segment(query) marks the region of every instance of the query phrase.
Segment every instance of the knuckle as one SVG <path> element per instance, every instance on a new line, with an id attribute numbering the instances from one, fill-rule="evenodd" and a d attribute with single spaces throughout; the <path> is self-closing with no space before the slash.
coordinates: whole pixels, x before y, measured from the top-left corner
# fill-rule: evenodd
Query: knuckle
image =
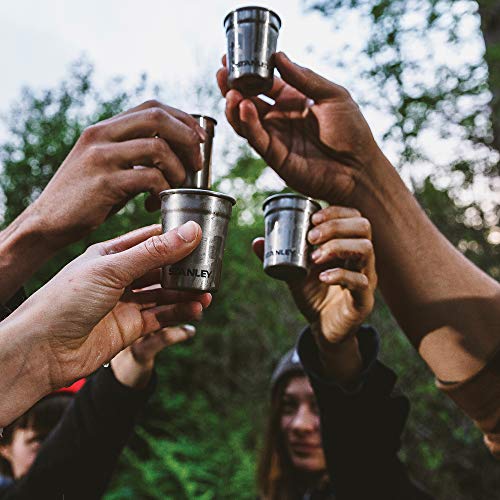
<path id="1" fill-rule="evenodd" d="M 148 120 L 153 124 L 157 126 L 163 123 L 164 121 L 169 119 L 169 115 L 164 110 L 159 107 L 150 107 L 152 108 L 148 108 L 147 112 L 148 116 Z"/>
<path id="2" fill-rule="evenodd" d="M 151 257 L 155 259 L 159 257 L 163 257 L 169 254 L 171 250 L 171 248 L 166 238 L 162 235 L 155 235 L 150 238 L 144 242 L 144 246 L 145 250 Z"/>
<path id="3" fill-rule="evenodd" d="M 100 133 L 102 126 L 99 124 L 94 124 L 85 128 L 81 135 L 81 140 L 87 143 L 95 142 L 100 134 Z"/>
<path id="4" fill-rule="evenodd" d="M 85 155 L 87 160 L 92 164 L 99 163 L 106 159 L 107 154 L 105 149 L 96 144 L 91 144 L 86 147 Z"/>
<path id="5" fill-rule="evenodd" d="M 149 99 L 143 103 L 142 106 L 145 108 L 160 108 L 162 107 L 162 103 L 156 99 Z"/>
<path id="6" fill-rule="evenodd" d="M 363 217 L 361 217 L 360 220 L 360 226 L 363 233 L 367 235 L 371 235 L 371 224 L 369 220 Z"/>
<path id="7" fill-rule="evenodd" d="M 359 241 L 361 250 L 364 254 L 369 254 L 373 252 L 373 244 L 371 240 L 364 238 L 366 239 L 362 239 Z"/>

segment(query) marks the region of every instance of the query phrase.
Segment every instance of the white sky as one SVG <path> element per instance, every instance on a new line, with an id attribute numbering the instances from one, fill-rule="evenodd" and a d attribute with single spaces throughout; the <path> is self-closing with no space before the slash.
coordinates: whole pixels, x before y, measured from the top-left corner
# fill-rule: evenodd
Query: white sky
<path id="1" fill-rule="evenodd" d="M 97 83 L 102 85 L 118 74 L 131 84 L 137 82 L 140 73 L 146 73 L 152 81 L 177 93 L 184 88 L 188 89 L 199 74 L 215 75 L 221 56 L 226 51 L 223 19 L 230 10 L 247 4 L 224 0 L 187 0 L 183 2 L 168 0 L 49 0 L 18 0 L 14 2 L 0 1 L 0 56 L 3 70 L 0 80 L 0 113 L 5 114 L 18 96 L 22 86 L 27 85 L 33 88 L 44 88 L 56 85 L 67 74 L 69 65 L 83 55 L 95 66 Z M 355 97 L 370 88 L 369 83 L 353 79 L 356 57 L 352 57 L 353 68 L 334 68 L 347 41 L 355 46 L 362 44 L 366 31 L 360 19 L 353 15 L 342 20 L 340 31 L 332 31 L 332 22 L 315 13 L 304 13 L 303 0 L 261 0 L 257 4 L 274 9 L 280 16 L 283 23 L 277 48 L 286 51 L 291 58 L 348 87 Z M 380 137 L 387 127 L 389 118 L 371 110 L 364 111 L 376 137 Z M 221 112 L 218 129 L 219 145 L 215 153 L 216 158 L 229 140 L 239 141 L 234 134 L 230 133 Z M 432 141 L 432 150 L 445 161 L 449 161 L 449 145 Z M 191 112 L 207 112 L 202 109 L 193 110 L 189 103 L 180 101 L 172 104 Z M 466 52 L 478 53 L 482 47 L 463 47 L 458 59 L 465 57 Z M 397 153 L 389 147 L 387 152 L 390 160 L 396 160 Z M 0 143 L 6 136 L 6 129 L 0 123 Z M 206 84 L 215 88 L 215 77 L 210 77 Z"/>

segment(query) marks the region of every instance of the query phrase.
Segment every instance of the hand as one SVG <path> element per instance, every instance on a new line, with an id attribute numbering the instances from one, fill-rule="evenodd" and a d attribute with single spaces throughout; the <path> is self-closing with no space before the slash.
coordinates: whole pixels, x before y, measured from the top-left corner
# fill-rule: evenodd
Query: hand
<path id="1" fill-rule="evenodd" d="M 227 86 L 227 70 L 224 66 L 217 72 L 217 80 L 222 93 L 226 98 L 226 117 L 237 133 L 248 140 L 250 144 L 263 158 L 291 187 L 304 194 L 334 203 L 347 204 L 353 195 L 360 177 L 369 169 L 374 157 L 381 153 L 362 114 L 346 89 L 329 81 L 308 69 L 297 65 L 290 61 L 284 53 L 276 53 L 275 63 L 283 79 L 275 78 L 272 89 L 266 95 L 276 101 L 273 106 L 256 97 L 244 98 L 237 90 L 229 90 Z"/>
<path id="2" fill-rule="evenodd" d="M 147 201 L 147 209 L 159 209 L 158 192 L 181 185 L 185 177 L 185 167 L 199 170 L 201 166 L 200 143 L 206 139 L 206 133 L 193 117 L 179 110 L 154 101 L 148 101 L 119 115 L 91 126 L 86 129 L 54 176 L 39 197 L 26 211 L 34 217 L 32 222 L 36 230 L 43 233 L 45 242 L 57 249 L 79 239 L 105 221 L 105 219 L 123 207 L 129 199 L 142 192 L 150 192 L 152 196 Z"/>
<path id="3" fill-rule="evenodd" d="M 309 243 L 319 246 L 312 254 L 312 267 L 306 279 L 302 281 L 288 283 L 298 307 L 310 324 L 322 347 L 341 343 L 354 336 L 361 325 L 373 308 L 375 291 L 377 284 L 374 253 L 371 241 L 371 224 L 355 209 L 335 206 L 331 206 L 315 213 L 312 218 L 313 227 L 308 234 Z M 254 251 L 261 257 L 263 253 L 263 238 L 258 238 L 253 243 Z M 344 267 L 347 260 L 349 268 Z"/>
<path id="4" fill-rule="evenodd" d="M 24 342 L 47 368 L 50 389 L 68 385 L 75 379 L 89 374 L 139 338 L 167 326 L 197 318 L 210 303 L 211 294 L 166 290 L 150 287 L 160 282 L 160 267 L 177 262 L 193 251 L 201 241 L 201 229 L 195 222 L 189 222 L 163 235 L 159 225 L 142 228 L 110 241 L 91 246 L 84 254 L 72 262 L 30 298 L 5 321 L 13 325 L 27 317 L 32 319 Z"/>
<path id="5" fill-rule="evenodd" d="M 141 338 L 115 356 L 111 362 L 112 369 L 118 381 L 124 385 L 134 388 L 145 388 L 149 382 L 154 365 L 155 356 L 166 347 L 182 342 L 193 337 L 196 333 L 195 327 L 191 325 L 183 325 L 174 327 L 168 327 Z"/>

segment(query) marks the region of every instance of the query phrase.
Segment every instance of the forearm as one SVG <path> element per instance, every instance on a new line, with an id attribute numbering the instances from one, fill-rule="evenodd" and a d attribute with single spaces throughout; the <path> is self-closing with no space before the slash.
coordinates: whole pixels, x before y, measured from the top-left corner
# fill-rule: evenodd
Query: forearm
<path id="1" fill-rule="evenodd" d="M 39 267 L 55 254 L 57 248 L 52 248 L 49 239 L 45 237 L 37 216 L 35 207 L 30 206 L 4 230 L 0 234 L 0 302 L 5 304 L 15 293 L 32 275 Z"/>
<path id="2" fill-rule="evenodd" d="M 32 406 L 37 401 L 51 390 L 48 368 L 48 363 L 43 354 L 43 350 L 35 342 L 36 336 L 30 328 L 36 328 L 36 322 L 31 322 L 23 315 L 14 315 L 0 323 L 0 427 L 6 426 Z"/>
<path id="3" fill-rule="evenodd" d="M 406 334 L 439 379 L 446 381 L 462 381 L 477 373 L 491 357 L 500 345 L 500 286 L 470 262 L 444 238 L 425 214 L 387 159 L 380 153 L 370 167 L 370 175 L 360 175 L 352 204 L 371 220 L 380 287 L 391 310 Z"/>

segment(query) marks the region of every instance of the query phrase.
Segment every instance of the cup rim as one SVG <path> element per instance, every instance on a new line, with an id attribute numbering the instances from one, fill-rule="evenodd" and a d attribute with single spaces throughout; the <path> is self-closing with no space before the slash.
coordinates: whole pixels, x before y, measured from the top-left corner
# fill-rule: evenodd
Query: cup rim
<path id="1" fill-rule="evenodd" d="M 269 202 L 282 198 L 295 198 L 309 201 L 316 207 L 320 210 L 322 208 L 319 202 L 312 198 L 307 196 L 296 193 L 280 193 L 269 196 L 263 203 L 262 208 L 264 211 L 266 206 Z"/>
<path id="2" fill-rule="evenodd" d="M 189 188 L 177 188 L 173 189 L 164 190 L 159 193 L 160 199 L 167 195 L 172 194 L 194 194 L 199 195 L 201 194 L 213 196 L 218 198 L 222 198 L 228 201 L 230 201 L 233 206 L 236 204 L 236 199 L 230 195 L 223 193 L 218 192 L 207 189 Z"/>
<path id="3" fill-rule="evenodd" d="M 268 8 L 260 6 L 254 6 L 250 5 L 252 6 L 246 6 L 237 8 L 229 12 L 225 17 L 223 23 L 224 28 L 226 24 L 226 22 L 230 16 L 237 12 L 245 10 L 249 10 L 254 9 L 268 12 L 274 16 L 275 16 L 279 25 L 280 30 L 282 26 L 282 22 L 280 16 L 274 11 Z"/>
<path id="4" fill-rule="evenodd" d="M 194 118 L 204 118 L 209 120 L 213 122 L 216 126 L 218 123 L 216 119 L 210 116 L 203 114 L 194 113 L 190 113 L 190 117 L 191 116 Z"/>

